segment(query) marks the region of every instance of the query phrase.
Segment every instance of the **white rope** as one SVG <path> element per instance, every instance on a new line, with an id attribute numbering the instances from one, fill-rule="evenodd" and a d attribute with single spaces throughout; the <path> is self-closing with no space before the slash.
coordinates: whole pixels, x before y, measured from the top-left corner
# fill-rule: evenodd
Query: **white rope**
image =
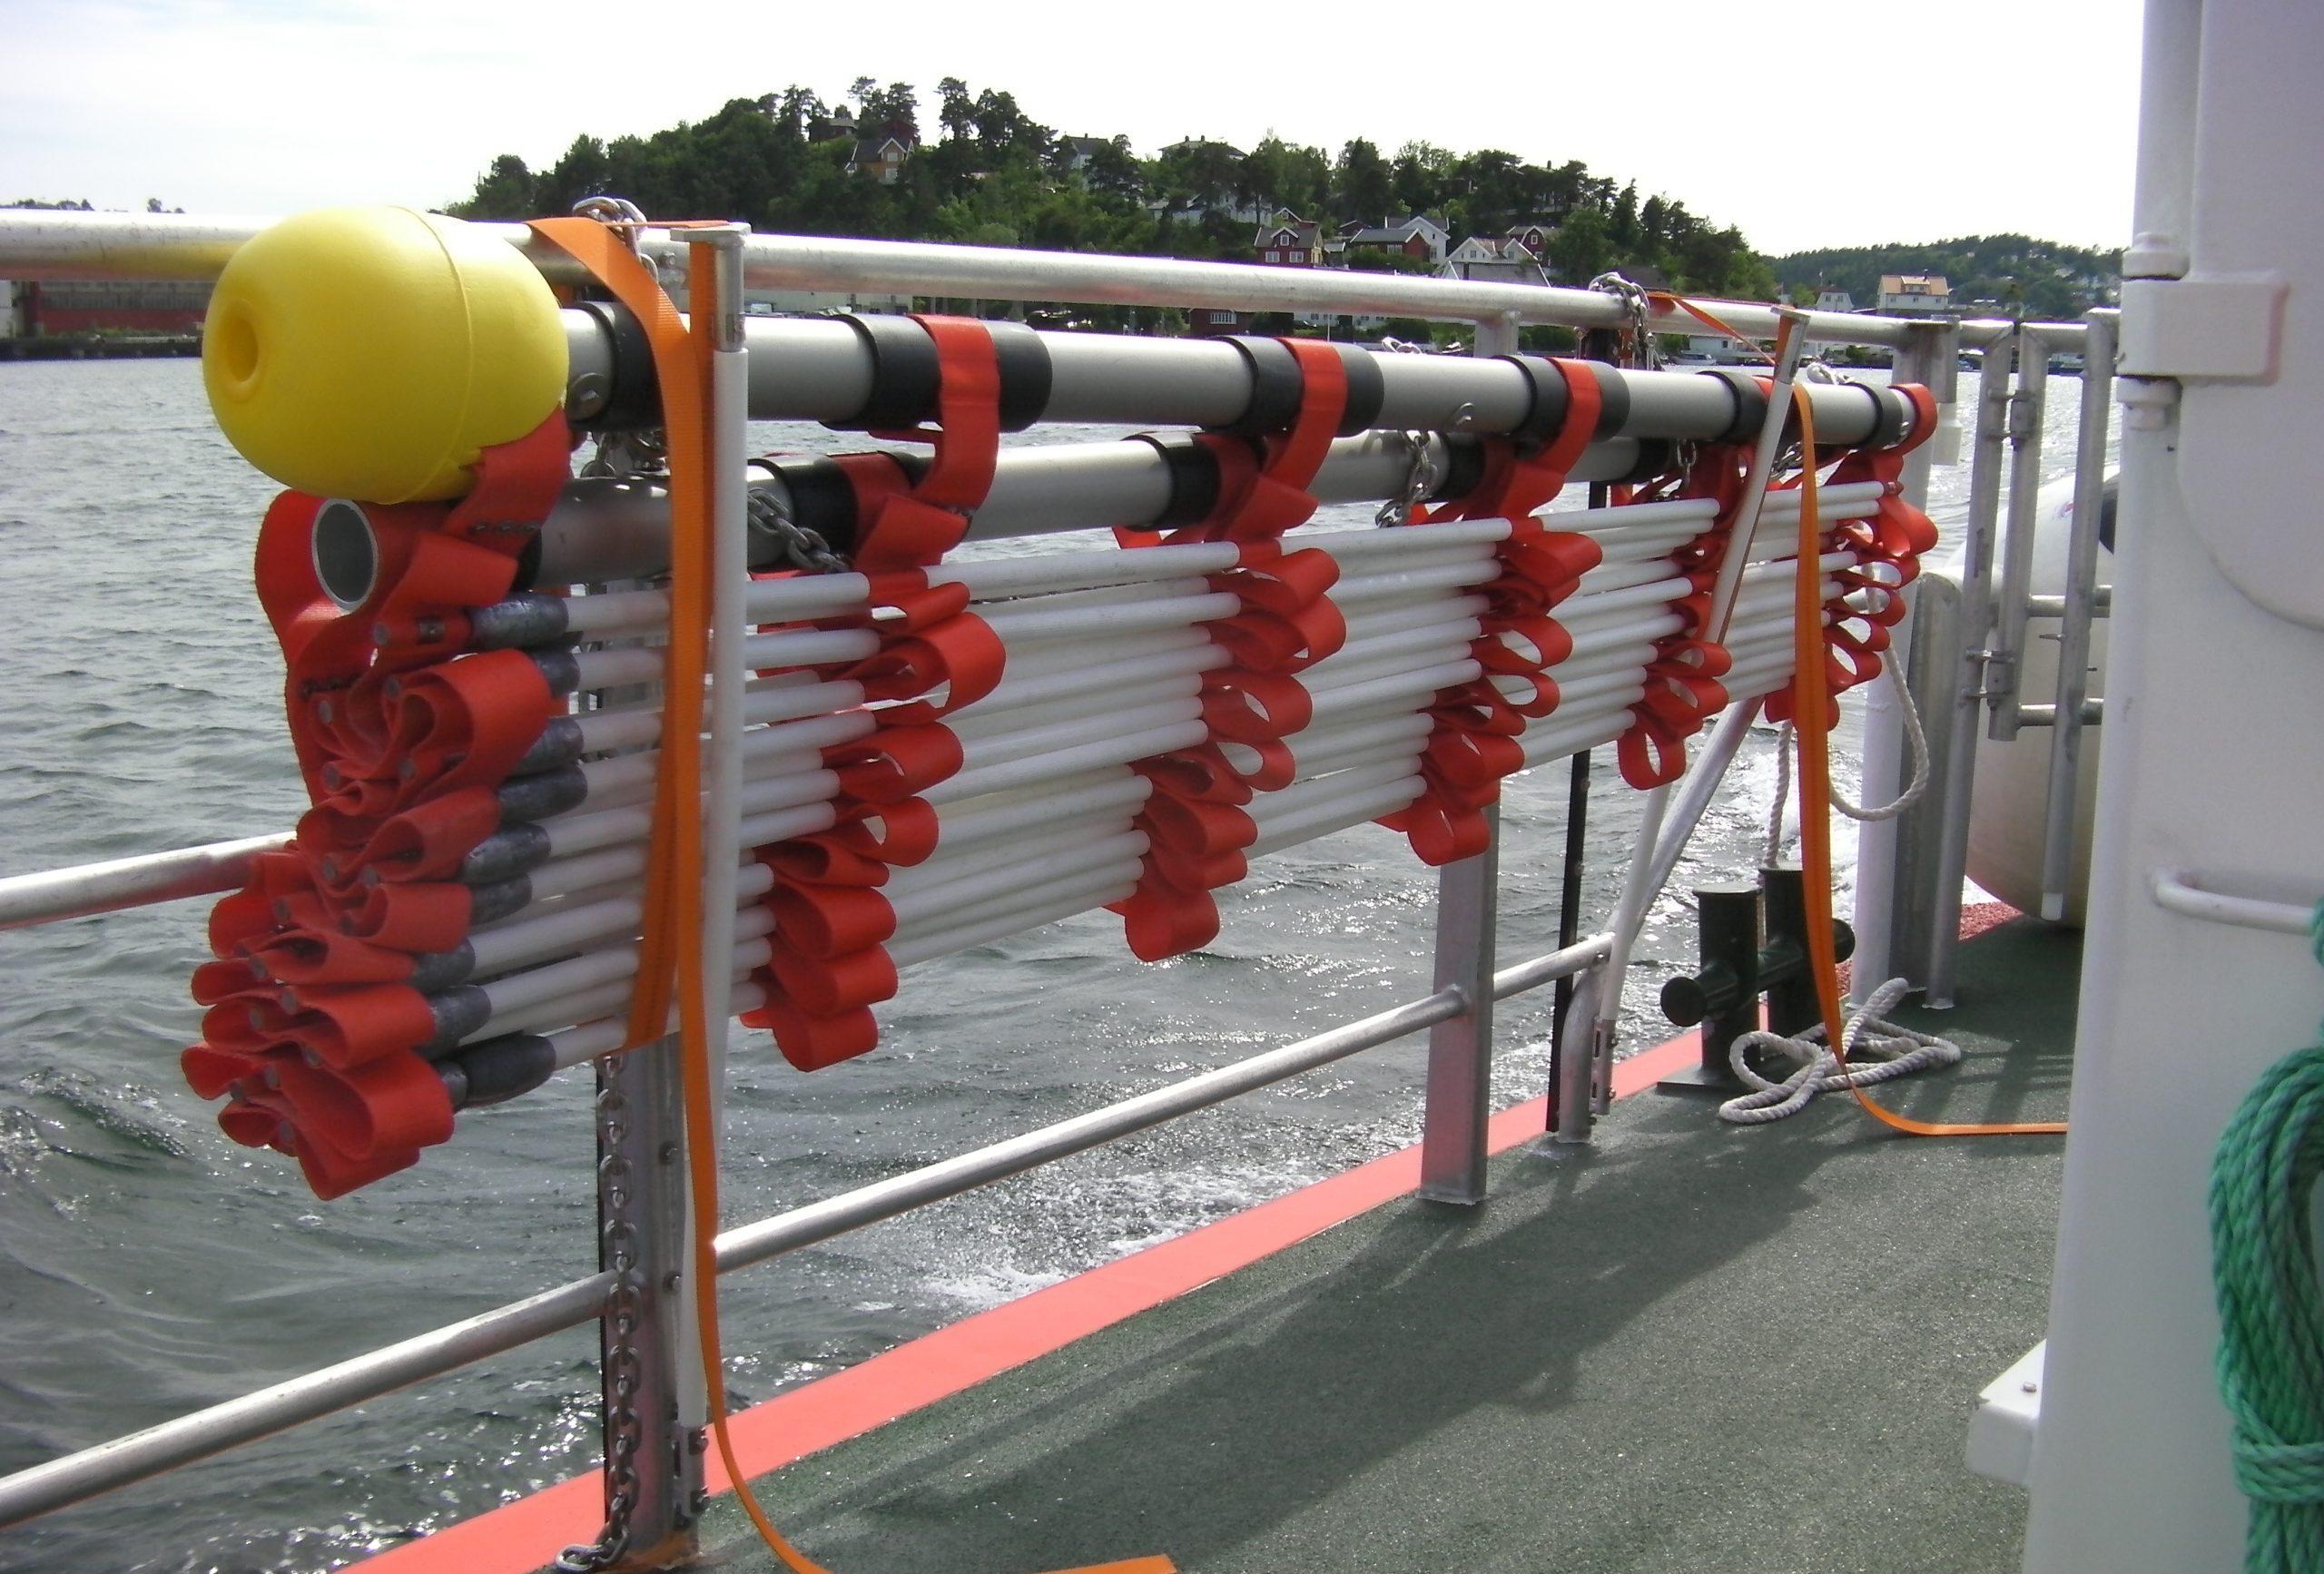
<path id="1" fill-rule="evenodd" d="M 1729 1048 L 1730 1068 L 1752 1091 L 1721 1104 L 1719 1118 L 1733 1124 L 1766 1124 L 1795 1115 L 1820 1093 L 1876 1085 L 1929 1068 L 1957 1064 L 1965 1052 L 1949 1040 L 1918 1033 L 1884 1019 L 1879 1014 L 1894 1007 L 1908 989 L 1906 979 L 1896 979 L 1884 983 L 1844 1025 L 1842 1045 L 1849 1065 L 1843 1070 L 1838 1058 L 1822 1042 L 1825 1028 L 1819 1023 L 1794 1038 L 1763 1030 L 1739 1036 Z M 1797 1068 L 1781 1082 L 1769 1081 L 1748 1064 L 1748 1051 L 1768 1048 L 1798 1063 Z"/>
<path id="2" fill-rule="evenodd" d="M 1887 805 L 1867 809 L 1852 802 L 1835 782 L 1828 791 L 1832 804 L 1845 815 L 1860 822 L 1886 821 L 1902 815 L 1922 799 L 1929 783 L 1929 750 L 1922 719 L 1896 661 L 1884 662 L 1883 671 L 1903 712 L 1908 748 L 1913 763 L 1911 782 Z M 1793 725 L 1787 721 L 1780 728 L 1777 751 L 1777 777 L 1763 851 L 1763 862 L 1774 863 L 1784 844 L 1783 825 L 1790 789 Z"/>

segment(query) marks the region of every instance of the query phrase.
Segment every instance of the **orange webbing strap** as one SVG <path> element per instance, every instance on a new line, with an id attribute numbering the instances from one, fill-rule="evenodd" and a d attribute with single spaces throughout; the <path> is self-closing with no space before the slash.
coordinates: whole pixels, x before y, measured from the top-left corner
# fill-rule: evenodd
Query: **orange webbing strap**
<path id="1" fill-rule="evenodd" d="M 1664 309 L 1675 308 L 1691 316 L 1718 332 L 1741 344 L 1771 363 L 1776 359 L 1775 355 L 1759 349 L 1753 340 L 1705 309 L 1679 295 L 1667 291 L 1648 291 L 1649 299 Z M 1777 339 L 1780 344 L 1782 335 L 1779 330 Z"/>
<path id="2" fill-rule="evenodd" d="M 756 1500 L 731 1440 L 716 1294 L 715 1235 L 720 1213 L 710 1022 L 704 1001 L 702 914 L 701 742 L 698 721 L 692 726 L 665 725 L 657 782 L 640 964 L 628 1034 L 632 1047 L 660 1036 L 675 989 L 693 1222 L 690 1256 L 709 1428 L 738 1500 L 765 1544 L 793 1574 L 831 1574 L 783 1538 Z M 662 393 L 671 514 L 671 617 L 665 668 L 665 716 L 697 715 L 704 674 L 712 568 L 709 505 L 712 455 L 709 436 L 710 313 L 696 311 L 691 334 L 655 278 L 606 226 L 586 218 L 537 221 L 534 231 L 576 259 L 640 320 L 647 330 Z M 1176 1574 L 1170 1559 L 1151 1557 L 1059 1574 Z M 714 292 L 710 247 L 689 248 L 693 299 L 707 301 Z"/>
<path id="3" fill-rule="evenodd" d="M 1794 723 L 1797 746 L 1807 950 L 1826 1028 L 1826 1043 L 1846 1071 L 1833 933 L 1828 735 L 1836 703 L 1826 691 L 1826 652 L 1818 563 L 1821 547 L 1812 408 L 1807 386 L 1796 383 L 1792 390 L 1800 425 L 1802 453 L 1811 457 L 1803 471 L 1795 605 Z M 1850 1091 L 1866 1112 L 1896 1132 L 1920 1136 L 2063 1133 L 2065 1123 L 1925 1123 L 1894 1113 L 1870 1098 L 1861 1088 L 1851 1087 Z"/>

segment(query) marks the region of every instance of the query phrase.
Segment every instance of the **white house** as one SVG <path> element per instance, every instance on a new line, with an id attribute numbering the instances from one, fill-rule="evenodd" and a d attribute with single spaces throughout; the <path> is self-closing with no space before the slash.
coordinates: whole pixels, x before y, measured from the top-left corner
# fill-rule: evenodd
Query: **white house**
<path id="1" fill-rule="evenodd" d="M 1545 285 L 1551 281 L 1540 258 L 1518 239 L 1470 236 L 1448 251 L 1435 272 L 1438 278 L 1485 282 Z"/>
<path id="2" fill-rule="evenodd" d="M 1940 315 L 1949 310 L 1950 286 L 1944 276 L 1925 274 L 1883 274 L 1879 281 L 1879 310 L 1885 314 L 1913 316 Z"/>
<path id="3" fill-rule="evenodd" d="M 1831 286 L 1821 286 L 1816 292 L 1813 310 L 1820 311 L 1851 313 L 1857 310 L 1849 291 Z"/>

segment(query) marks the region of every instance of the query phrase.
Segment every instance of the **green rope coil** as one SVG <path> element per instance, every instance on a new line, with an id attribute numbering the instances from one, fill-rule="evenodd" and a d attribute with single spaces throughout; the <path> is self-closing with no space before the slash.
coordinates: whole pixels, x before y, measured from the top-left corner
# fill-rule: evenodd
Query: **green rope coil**
<path id="1" fill-rule="evenodd" d="M 2250 1504 L 2245 1565 L 2247 1574 L 2324 1574 L 2324 1300 L 2310 1221 L 2312 1190 L 2324 1170 L 2324 1045 L 2298 1050 L 2270 1068 L 2245 1097 L 2222 1136 L 2213 1164 L 2209 1198 L 2217 1303 L 2222 1330 L 2216 1367 L 2221 1393 L 2234 1423 L 2234 1474 Z M 2324 905 L 2310 926 L 2319 964 L 2324 962 Z"/>

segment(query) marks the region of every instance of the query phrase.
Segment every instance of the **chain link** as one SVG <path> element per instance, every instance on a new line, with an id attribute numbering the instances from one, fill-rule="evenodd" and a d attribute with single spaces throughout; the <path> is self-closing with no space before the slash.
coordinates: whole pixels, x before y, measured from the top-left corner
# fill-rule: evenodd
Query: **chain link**
<path id="1" fill-rule="evenodd" d="M 782 560 L 793 567 L 821 573 L 845 573 L 851 566 L 818 532 L 798 522 L 772 488 L 751 488 L 746 496 L 749 522 L 753 532 L 772 540 L 782 554 Z M 754 564 L 761 556 L 755 552 L 751 555 Z"/>
<path id="2" fill-rule="evenodd" d="M 598 1167 L 602 1261 L 615 1277 L 606 1316 L 604 1385 L 607 1492 L 606 1522 L 596 1542 L 566 1547 L 553 1566 L 557 1574 L 591 1574 L 617 1566 L 627 1554 L 640 1484 L 635 1465 L 643 1433 L 635 1402 L 644 1367 L 636 1341 L 642 1320 L 644 1283 L 639 1263 L 630 1161 L 625 1154 L 627 1101 L 617 1086 L 611 1062 L 600 1062 L 596 1109 L 600 1158 Z"/>
<path id="3" fill-rule="evenodd" d="M 1661 363 L 1660 347 L 1649 329 L 1649 292 L 1617 271 L 1610 271 L 1592 278 L 1587 288 L 1617 296 L 1626 309 L 1627 321 L 1618 332 L 1621 364 L 1644 369 L 1658 369 Z"/>

